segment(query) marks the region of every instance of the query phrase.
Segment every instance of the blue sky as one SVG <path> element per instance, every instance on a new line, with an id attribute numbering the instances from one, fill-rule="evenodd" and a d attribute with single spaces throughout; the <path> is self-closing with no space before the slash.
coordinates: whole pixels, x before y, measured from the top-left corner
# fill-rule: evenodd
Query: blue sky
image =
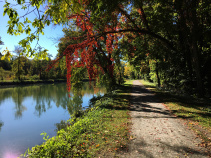
<path id="1" fill-rule="evenodd" d="M 39 45 L 43 47 L 48 50 L 49 50 L 48 52 L 50 55 L 51 53 L 54 58 L 57 53 L 57 48 L 56 47 L 58 44 L 58 39 L 62 37 L 65 34 L 62 32 L 63 26 L 59 26 L 49 25 L 51 26 L 47 26 L 44 31 L 45 34 L 44 35 L 40 35 Z M 24 34 L 19 36 L 11 35 L 7 34 L 7 28 L 8 30 L 7 24 L 8 26 L 7 22 L 9 19 L 7 15 L 3 16 L 4 7 L 3 9 L 4 3 L 5 2 L 0 0 L 0 35 L 1 39 L 4 43 L 5 44 L 0 46 L 1 50 L 0 51 L 2 51 L 6 49 L 6 46 L 10 52 L 14 50 L 14 47 L 16 44 L 17 46 L 19 41 L 26 37 L 26 35 Z M 32 20 L 37 16 L 33 13 L 32 13 L 28 16 L 29 20 L 33 21 Z M 22 10 L 17 8 L 19 15 L 23 14 L 23 12 Z M 7 1 L 12 3 L 16 5 L 16 1 L 10 0 Z M 34 41 L 32 45 L 32 47 L 34 47 L 36 43 L 36 41 Z"/>

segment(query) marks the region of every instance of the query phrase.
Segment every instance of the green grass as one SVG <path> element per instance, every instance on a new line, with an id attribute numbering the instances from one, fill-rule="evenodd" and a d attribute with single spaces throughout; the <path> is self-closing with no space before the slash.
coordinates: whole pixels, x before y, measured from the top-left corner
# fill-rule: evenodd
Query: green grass
<path id="1" fill-rule="evenodd" d="M 190 96 L 181 96 L 169 93 L 156 88 L 155 84 L 147 81 L 141 80 L 141 84 L 142 82 L 147 88 L 156 93 L 156 95 L 171 111 L 174 115 L 187 121 L 187 123 L 204 141 L 204 146 L 210 145 L 211 139 L 210 141 L 211 129 L 211 102 L 210 100 L 202 99 L 197 99 Z"/>
<path id="2" fill-rule="evenodd" d="M 59 131 L 57 136 L 48 139 L 46 134 L 44 132 L 43 134 L 46 141 L 42 144 L 34 147 L 26 153 L 30 157 L 114 157 L 120 153 L 123 150 L 127 149 L 127 145 L 129 140 L 129 129 L 130 119 L 128 107 L 129 105 L 129 96 L 126 92 L 130 92 L 130 85 L 128 84 L 124 86 L 121 86 L 116 90 L 103 96 L 96 97 L 91 100 L 91 104 L 92 108 L 90 108 L 85 111 L 79 111 L 74 114 L 71 119 L 67 121 L 67 127 Z"/>
<path id="3" fill-rule="evenodd" d="M 133 84 L 133 80 L 125 80 L 127 81 L 123 84 L 125 85 L 129 86 L 127 85 L 132 85 Z"/>
<path id="4" fill-rule="evenodd" d="M 156 84 L 155 83 L 144 80 L 141 80 L 141 84 L 142 83 L 149 89 L 156 89 Z"/>

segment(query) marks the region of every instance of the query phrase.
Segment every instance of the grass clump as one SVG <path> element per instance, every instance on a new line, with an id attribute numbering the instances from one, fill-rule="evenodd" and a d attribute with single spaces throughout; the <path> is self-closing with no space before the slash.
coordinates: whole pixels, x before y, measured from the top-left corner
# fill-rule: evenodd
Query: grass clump
<path id="1" fill-rule="evenodd" d="M 113 157 L 117 155 L 120 151 L 126 148 L 129 140 L 129 134 L 128 134 L 130 118 L 128 109 L 129 101 L 127 97 L 122 97 L 123 94 L 121 94 L 122 90 L 126 91 L 130 88 L 127 86 L 123 86 L 117 90 L 103 96 L 99 96 L 94 98 L 90 101 L 90 108 L 84 111 L 75 112 L 67 122 L 66 128 L 62 129 L 57 132 L 57 136 L 48 139 L 47 133 L 43 133 L 45 142 L 43 144 L 35 146 L 30 150 L 28 149 L 25 154 L 29 157 Z"/>

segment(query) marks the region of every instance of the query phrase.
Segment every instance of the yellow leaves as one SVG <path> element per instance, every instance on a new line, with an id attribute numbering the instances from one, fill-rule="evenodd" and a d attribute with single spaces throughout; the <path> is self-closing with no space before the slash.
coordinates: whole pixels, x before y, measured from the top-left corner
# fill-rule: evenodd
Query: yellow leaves
<path id="1" fill-rule="evenodd" d="M 46 15 L 51 17 L 53 21 L 54 24 L 63 24 L 67 22 L 68 20 L 68 18 L 67 17 L 72 14 L 76 14 L 76 13 L 80 14 L 83 9 L 84 11 L 84 9 L 81 3 L 83 3 L 76 0 L 69 0 L 71 1 L 66 1 L 54 2 L 56 3 L 49 1 L 48 4 L 48 9 L 43 13 Z"/>
<path id="2" fill-rule="evenodd" d="M 11 57 L 12 59 L 12 54 L 10 52 L 7 48 L 6 46 L 6 50 L 5 50 L 1 53 L 4 54 L 1 58 L 1 60 L 5 60 L 6 59 L 10 61 Z"/>
<path id="3" fill-rule="evenodd" d="M 80 14 L 82 9 L 83 9 L 81 4 L 76 0 L 72 0 L 72 9 L 75 13 L 79 13 Z"/>

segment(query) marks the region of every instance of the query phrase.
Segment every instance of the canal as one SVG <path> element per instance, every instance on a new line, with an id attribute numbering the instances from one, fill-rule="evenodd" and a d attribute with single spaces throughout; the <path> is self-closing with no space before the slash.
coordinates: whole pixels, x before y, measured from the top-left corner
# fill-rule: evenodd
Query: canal
<path id="1" fill-rule="evenodd" d="M 17 86 L 13 88 L 0 88 L 0 158 L 15 158 L 33 146 L 40 144 L 44 141 L 41 133 L 45 132 L 51 137 L 56 135 L 56 131 L 60 129 L 63 124 L 65 120 L 69 119 L 71 114 L 75 111 L 87 108 L 89 104 L 89 101 L 94 95 L 106 93 L 104 88 L 97 88 L 87 82 L 85 82 L 80 92 L 74 93 L 70 92 L 71 98 L 68 94 L 66 88 L 66 83 L 49 84 L 45 84 L 26 86 Z"/>

